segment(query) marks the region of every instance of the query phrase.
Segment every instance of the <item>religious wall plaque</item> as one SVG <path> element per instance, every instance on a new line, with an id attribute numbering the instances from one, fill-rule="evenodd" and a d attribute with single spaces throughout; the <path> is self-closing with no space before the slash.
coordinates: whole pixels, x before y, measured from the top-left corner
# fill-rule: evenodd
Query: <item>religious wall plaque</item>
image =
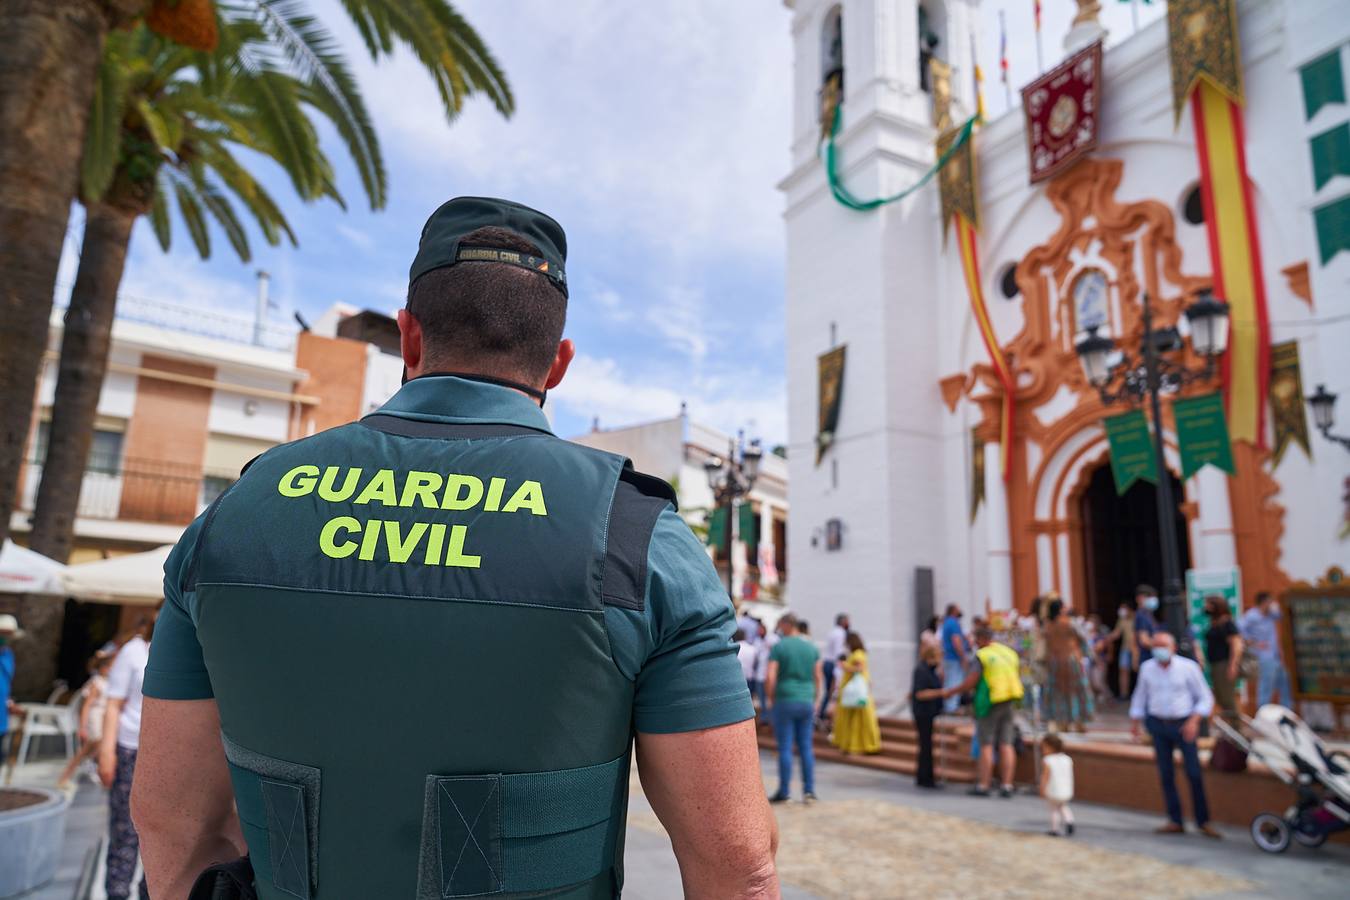
<path id="1" fill-rule="evenodd" d="M 1067 169 L 1077 160 L 1097 146 L 1100 99 L 1102 44 L 1097 42 L 1070 57 L 1062 64 L 1022 89 L 1029 158 L 1029 178 L 1031 183 L 1039 182 Z"/>

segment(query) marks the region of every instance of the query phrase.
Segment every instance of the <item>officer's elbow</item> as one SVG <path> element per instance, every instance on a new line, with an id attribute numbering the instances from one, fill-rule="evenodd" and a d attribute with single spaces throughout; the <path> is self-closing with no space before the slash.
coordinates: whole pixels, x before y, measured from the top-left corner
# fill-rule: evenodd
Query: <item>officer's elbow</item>
<path id="1" fill-rule="evenodd" d="M 720 886 L 706 896 L 728 897 L 737 900 L 759 900 L 779 897 L 779 885 L 775 861 L 778 842 L 778 829 L 776 820 L 770 813 L 763 828 L 750 830 L 737 838 L 722 844 L 717 861 L 718 870 L 723 873 Z"/>

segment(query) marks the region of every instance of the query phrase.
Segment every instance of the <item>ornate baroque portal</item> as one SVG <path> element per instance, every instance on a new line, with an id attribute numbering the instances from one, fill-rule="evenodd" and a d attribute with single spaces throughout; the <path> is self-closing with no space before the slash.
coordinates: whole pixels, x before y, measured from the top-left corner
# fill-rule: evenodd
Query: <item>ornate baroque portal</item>
<path id="1" fill-rule="evenodd" d="M 1081 329 L 1093 324 L 1125 346 L 1138 347 L 1142 334 L 1141 291 L 1149 292 L 1157 328 L 1176 324 L 1186 306 L 1212 281 L 1209 275 L 1186 275 L 1170 209 L 1156 199 L 1121 204 L 1114 198 L 1124 169 L 1120 159 L 1087 159 L 1048 183 L 1045 195 L 1061 217 L 1061 228 L 1046 242 L 1032 249 L 1017 266 L 1016 279 L 1022 295 L 1023 328 L 1005 347 L 1016 376 L 1016 422 L 1011 474 L 1006 485 L 1013 602 L 1024 609 L 1035 595 L 1054 588 L 1083 608 L 1087 590 L 1079 501 L 1095 469 L 1109 457 L 1101 418 L 1124 410 L 1106 411 L 1082 372 L 1073 344 Z M 1214 496 L 1201 510 L 1195 480 L 1186 485 L 1180 508 L 1190 526 L 1233 534 L 1233 559 L 1241 559 L 1245 596 L 1289 584 L 1278 563 L 1283 509 L 1272 500 L 1279 487 L 1263 466 L 1269 452 L 1244 444 L 1233 445 L 1237 474 L 1226 478 L 1229 510 Z M 967 374 L 943 379 L 945 391 L 960 381 L 983 415 L 977 432 L 985 441 L 998 442 L 1001 387 L 992 366 L 980 362 Z M 1180 468 L 1172 433 L 1170 399 L 1163 399 L 1167 465 L 1175 474 Z M 1216 383 L 1197 386 L 1187 393 L 1207 393 L 1220 388 Z"/>

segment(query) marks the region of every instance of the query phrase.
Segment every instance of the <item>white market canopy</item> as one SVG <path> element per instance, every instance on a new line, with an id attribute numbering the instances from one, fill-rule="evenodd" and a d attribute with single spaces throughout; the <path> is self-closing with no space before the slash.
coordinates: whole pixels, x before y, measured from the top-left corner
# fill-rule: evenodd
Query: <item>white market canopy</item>
<path id="1" fill-rule="evenodd" d="M 7 539 L 0 548 L 0 593 L 54 594 L 59 595 L 65 593 L 61 578 L 66 566 L 32 550 L 20 546 Z"/>
<path id="2" fill-rule="evenodd" d="M 64 593 L 79 600 L 145 606 L 157 606 L 163 598 L 163 566 L 174 545 L 167 544 L 153 550 L 75 565 L 67 567 L 62 577 Z"/>

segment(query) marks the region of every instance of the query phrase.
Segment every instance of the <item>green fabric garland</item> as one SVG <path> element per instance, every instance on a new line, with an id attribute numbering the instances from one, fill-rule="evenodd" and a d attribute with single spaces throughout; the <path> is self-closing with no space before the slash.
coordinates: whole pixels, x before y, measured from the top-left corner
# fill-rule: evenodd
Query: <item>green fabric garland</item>
<path id="1" fill-rule="evenodd" d="M 842 115 L 842 103 L 835 110 L 825 149 L 825 165 L 828 183 L 836 200 L 845 206 L 860 211 L 866 211 L 901 200 L 918 190 L 935 176 L 970 138 L 978 116 L 973 116 L 964 123 L 956 139 L 937 161 L 916 183 L 894 195 L 867 200 L 859 200 L 843 185 L 837 169 L 837 156 L 835 137 L 840 127 Z"/>

